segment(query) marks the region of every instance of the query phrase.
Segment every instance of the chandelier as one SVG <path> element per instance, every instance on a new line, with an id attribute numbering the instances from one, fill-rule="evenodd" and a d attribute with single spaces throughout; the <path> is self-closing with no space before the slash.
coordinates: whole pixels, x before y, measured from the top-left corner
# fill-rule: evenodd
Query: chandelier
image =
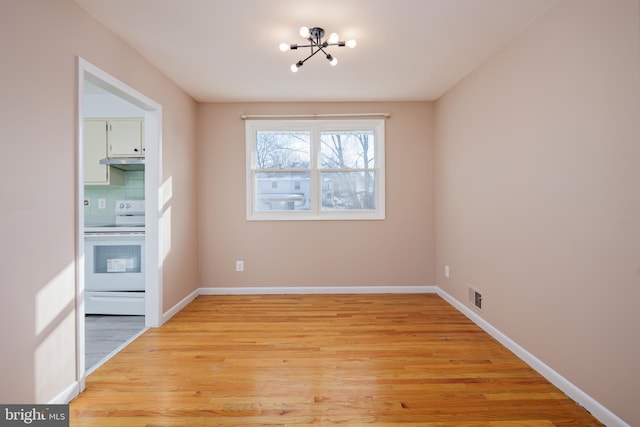
<path id="1" fill-rule="evenodd" d="M 323 53 L 332 66 L 337 65 L 337 59 L 332 55 L 324 50 L 329 46 L 337 46 L 342 47 L 346 46 L 352 48 L 356 47 L 356 40 L 352 39 L 347 41 L 340 41 L 337 33 L 331 33 L 327 39 L 323 41 L 322 39 L 325 33 L 324 29 L 319 27 L 314 27 L 310 28 L 303 26 L 299 32 L 300 36 L 308 40 L 310 44 L 300 45 L 296 44 L 280 43 L 279 47 L 282 52 L 289 50 L 296 50 L 299 48 L 305 48 L 309 47 L 311 52 L 306 58 L 295 63 L 291 67 L 291 72 L 297 72 L 300 67 L 309 59 L 319 52 Z"/>

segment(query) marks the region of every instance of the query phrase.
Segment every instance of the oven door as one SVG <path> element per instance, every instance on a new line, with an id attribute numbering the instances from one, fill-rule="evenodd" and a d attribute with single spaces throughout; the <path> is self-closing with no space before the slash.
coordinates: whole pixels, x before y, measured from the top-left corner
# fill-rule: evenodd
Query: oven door
<path id="1" fill-rule="evenodd" d="M 144 273 L 144 263 L 145 255 L 143 234 L 87 234 L 85 238 L 85 290 L 90 291 L 144 291 L 145 286 Z"/>

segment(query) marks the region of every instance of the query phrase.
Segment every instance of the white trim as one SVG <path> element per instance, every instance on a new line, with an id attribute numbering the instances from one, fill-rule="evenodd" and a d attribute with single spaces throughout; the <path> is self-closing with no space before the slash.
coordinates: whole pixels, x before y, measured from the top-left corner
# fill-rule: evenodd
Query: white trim
<path id="1" fill-rule="evenodd" d="M 66 404 L 77 397 L 84 388 L 84 380 L 80 381 L 75 381 L 68 387 L 60 393 L 46 403 L 47 404 Z"/>
<path id="2" fill-rule="evenodd" d="M 183 309 L 191 302 L 200 295 L 199 289 L 197 289 L 191 293 L 176 304 L 173 307 L 163 314 L 162 319 L 163 324 L 172 318 L 172 317 Z"/>
<path id="3" fill-rule="evenodd" d="M 287 294 L 360 294 L 399 293 L 437 293 L 437 287 L 432 286 L 349 286 L 347 287 L 205 287 L 199 288 L 199 295 L 264 295 Z"/>
<path id="4" fill-rule="evenodd" d="M 162 246 L 163 238 L 162 225 L 164 210 L 163 202 L 164 198 L 162 192 L 164 187 L 162 177 L 162 106 L 156 103 L 154 111 L 146 111 L 144 120 L 145 124 L 145 204 L 146 208 L 145 215 L 145 263 L 147 267 L 145 271 L 145 323 L 147 327 L 158 327 L 162 325 L 163 293 L 163 250 Z"/>
<path id="5" fill-rule="evenodd" d="M 84 86 L 84 75 L 83 60 L 78 57 L 77 98 L 78 129 L 76 136 L 77 167 L 76 184 L 76 192 L 77 196 L 76 205 L 76 251 L 75 255 L 76 267 L 75 305 L 76 313 L 76 381 L 69 388 L 79 385 L 78 394 L 84 390 L 85 365 L 85 305 L 84 290 L 85 286 L 84 279 L 85 275 L 84 242 L 84 149 L 83 138 L 84 128 L 83 124 Z"/>
<path id="6" fill-rule="evenodd" d="M 381 119 L 370 119 L 334 120 L 328 119 L 322 120 L 275 120 L 269 123 L 258 120 L 245 120 L 245 149 L 246 153 L 245 196 L 246 220 L 251 221 L 284 221 L 367 220 L 386 220 L 385 188 L 386 184 L 385 171 L 385 121 Z M 329 169 L 322 168 L 320 163 L 321 139 L 321 132 L 326 131 L 371 131 L 375 132 L 374 145 L 375 166 L 370 168 L 351 168 Z M 308 168 L 258 169 L 257 164 L 257 131 L 301 131 L 308 132 L 310 136 L 310 156 Z M 328 172 L 361 172 L 368 171 L 375 174 L 375 209 L 329 210 L 322 207 L 323 191 L 321 177 Z M 294 172 L 304 172 L 309 174 L 309 184 L 308 199 L 309 206 L 303 210 L 257 210 L 257 183 L 256 174 L 263 172 L 287 173 Z"/>
<path id="7" fill-rule="evenodd" d="M 243 120 L 262 119 L 266 120 L 273 119 L 314 119 L 337 118 L 390 118 L 390 113 L 347 113 L 345 114 L 302 114 L 294 115 L 296 114 L 286 115 L 249 115 L 243 114 L 239 117 Z"/>
<path id="8" fill-rule="evenodd" d="M 489 323 L 478 314 L 438 287 L 436 287 L 437 294 L 467 317 L 477 325 L 521 359 L 577 403 L 582 406 L 600 421 L 610 427 L 630 427 L 629 425 L 601 404 L 518 344 Z"/>

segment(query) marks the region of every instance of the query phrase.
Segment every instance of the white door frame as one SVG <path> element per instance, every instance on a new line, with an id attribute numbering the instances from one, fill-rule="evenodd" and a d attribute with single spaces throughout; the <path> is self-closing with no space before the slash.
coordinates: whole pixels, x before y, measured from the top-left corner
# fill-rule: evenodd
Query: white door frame
<path id="1" fill-rule="evenodd" d="M 84 206 L 83 122 L 84 81 L 89 80 L 94 84 L 135 105 L 144 110 L 145 160 L 145 203 L 146 209 L 145 232 L 145 327 L 159 327 L 162 323 L 162 261 L 160 247 L 162 227 L 160 223 L 162 216 L 162 149 L 162 106 L 82 58 L 78 57 L 77 89 L 78 93 L 77 106 L 78 121 L 77 144 L 77 186 L 76 235 L 76 261 L 77 281 L 76 298 L 77 328 L 76 347 L 77 375 L 81 392 L 84 388 L 85 366 L 85 316 L 84 295 L 85 291 L 84 240 Z"/>

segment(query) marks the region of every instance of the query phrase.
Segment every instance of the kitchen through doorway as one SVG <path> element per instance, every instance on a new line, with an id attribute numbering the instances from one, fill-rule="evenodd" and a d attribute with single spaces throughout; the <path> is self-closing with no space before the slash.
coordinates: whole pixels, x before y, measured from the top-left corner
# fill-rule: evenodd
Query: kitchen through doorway
<path id="1" fill-rule="evenodd" d="M 84 377 L 98 367 L 148 328 L 161 325 L 161 266 L 159 252 L 161 211 L 158 207 L 158 190 L 161 186 L 160 145 L 161 125 L 161 106 L 98 68 L 79 58 L 78 105 L 79 117 L 78 160 L 78 185 L 79 203 L 78 226 L 77 359 L 77 376 L 84 389 Z"/>

